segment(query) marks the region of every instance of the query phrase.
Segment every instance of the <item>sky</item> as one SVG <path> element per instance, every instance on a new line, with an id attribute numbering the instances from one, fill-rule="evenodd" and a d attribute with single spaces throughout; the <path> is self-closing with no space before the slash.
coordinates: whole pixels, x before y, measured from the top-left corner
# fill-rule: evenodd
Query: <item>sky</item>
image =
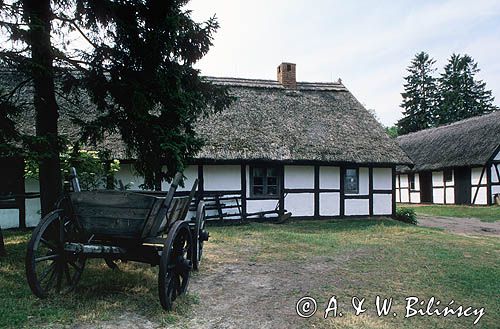
<path id="1" fill-rule="evenodd" d="M 357 0 L 255 0 L 251 1 L 233 0 L 192 0 L 187 6 L 195 20 L 201 22 L 214 15 L 218 18 L 220 28 L 214 37 L 214 45 L 207 55 L 196 65 L 203 75 L 226 77 L 276 79 L 276 68 L 282 61 L 297 63 L 297 81 L 336 82 L 340 77 L 343 83 L 366 108 L 374 110 L 381 123 L 387 126 L 393 125 L 402 115 L 400 106 L 406 69 L 416 52 L 425 51 L 436 60 L 437 73 L 441 71 L 452 53 L 468 54 L 474 58 L 481 70 L 477 77 L 487 82 L 487 89 L 492 90 L 496 105 L 500 105 L 500 0 L 460 0 L 438 1 L 416 0 L 409 1 Z"/>

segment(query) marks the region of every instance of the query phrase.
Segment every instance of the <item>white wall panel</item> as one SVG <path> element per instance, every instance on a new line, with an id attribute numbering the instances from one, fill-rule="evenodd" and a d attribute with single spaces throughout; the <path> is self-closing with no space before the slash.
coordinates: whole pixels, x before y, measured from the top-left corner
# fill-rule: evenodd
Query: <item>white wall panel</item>
<path id="1" fill-rule="evenodd" d="M 415 184 L 415 190 L 416 190 L 420 191 L 420 187 L 419 174 L 417 173 L 414 174 Z M 413 196 L 412 199 L 413 201 Z"/>
<path id="2" fill-rule="evenodd" d="M 409 196 L 408 189 L 406 188 L 402 188 L 401 191 L 401 201 L 399 201 L 403 203 L 407 203 L 411 200 L 409 200 Z"/>
<path id="3" fill-rule="evenodd" d="M 204 191 L 217 190 L 241 190 L 241 174 L 239 165 L 203 165 Z"/>
<path id="4" fill-rule="evenodd" d="M 293 214 L 292 216 L 314 216 L 314 193 L 289 193 L 285 198 L 285 209 Z"/>
<path id="5" fill-rule="evenodd" d="M 443 181 L 443 171 L 434 171 L 436 172 L 432 172 L 432 179 L 433 187 L 442 187 L 444 186 Z"/>
<path id="6" fill-rule="evenodd" d="M 373 211 L 374 215 L 391 215 L 392 213 L 392 194 L 374 194 L 373 197 Z"/>
<path id="7" fill-rule="evenodd" d="M 278 200 L 247 200 L 247 213 L 252 213 L 266 211 L 270 211 L 275 209 L 277 204 L 278 204 Z"/>
<path id="8" fill-rule="evenodd" d="M 500 151 L 499 151 L 494 158 L 494 160 L 500 160 Z"/>
<path id="9" fill-rule="evenodd" d="M 373 171 L 373 189 L 380 190 L 392 190 L 392 169 L 390 168 L 374 168 Z"/>
<path id="10" fill-rule="evenodd" d="M 411 203 L 420 203 L 420 192 L 411 192 Z"/>
<path id="11" fill-rule="evenodd" d="M 369 200 L 367 199 L 345 199 L 345 210 L 344 208 L 345 215 L 349 216 L 354 215 L 369 215 Z"/>
<path id="12" fill-rule="evenodd" d="M 433 188 L 433 203 L 438 204 L 443 204 L 444 202 L 444 189 L 442 188 Z"/>
<path id="13" fill-rule="evenodd" d="M 493 164 L 490 169 L 491 171 L 492 183 L 498 183 L 499 181 L 498 175 L 497 173 L 497 169 L 499 174 L 500 172 L 500 164 Z M 496 165 L 496 170 L 495 168 Z"/>
<path id="14" fill-rule="evenodd" d="M 474 204 L 479 205 L 486 205 L 487 203 L 487 188 L 485 187 L 480 187 L 477 195 L 476 200 Z M 471 202 L 473 201 L 475 193 L 476 193 L 477 187 L 473 187 L 472 189 Z"/>
<path id="15" fill-rule="evenodd" d="M 120 170 L 114 174 L 116 181 L 121 180 L 124 185 L 128 187 L 128 189 L 133 190 L 141 190 L 140 185 L 144 183 L 144 179 L 140 176 L 135 173 L 135 170 L 132 164 L 121 164 L 120 166 Z"/>
<path id="16" fill-rule="evenodd" d="M 321 166 L 320 169 L 320 189 L 340 189 L 340 168 L 338 167 L 333 167 Z"/>
<path id="17" fill-rule="evenodd" d="M 285 166 L 284 168 L 285 188 L 292 189 L 310 189 L 314 188 L 314 166 Z"/>
<path id="18" fill-rule="evenodd" d="M 323 216 L 336 216 L 340 215 L 340 193 L 321 193 L 320 196 L 320 215 Z"/>
<path id="19" fill-rule="evenodd" d="M 184 179 L 184 187 L 180 186 L 177 189 L 177 191 L 190 191 L 192 187 L 194 182 L 198 177 L 198 166 L 196 165 L 191 165 L 193 166 L 188 166 L 184 171 L 183 175 L 187 178 Z M 162 191 L 168 191 L 170 188 L 170 183 L 163 181 L 162 184 Z"/>
<path id="20" fill-rule="evenodd" d="M 454 198 L 455 190 L 454 192 L 454 187 L 447 187 L 446 190 L 446 204 L 454 204 L 455 202 Z"/>
<path id="21" fill-rule="evenodd" d="M 481 174 L 483 169 L 483 167 L 478 167 L 476 168 L 472 168 L 471 171 L 471 184 L 474 185 L 482 184 L 486 184 L 487 180 L 486 173 L 484 173 L 480 183 Z"/>
<path id="22" fill-rule="evenodd" d="M 401 184 L 400 186 L 403 188 L 407 188 L 408 186 L 408 176 L 407 174 L 403 174 L 400 176 L 400 180 Z"/>

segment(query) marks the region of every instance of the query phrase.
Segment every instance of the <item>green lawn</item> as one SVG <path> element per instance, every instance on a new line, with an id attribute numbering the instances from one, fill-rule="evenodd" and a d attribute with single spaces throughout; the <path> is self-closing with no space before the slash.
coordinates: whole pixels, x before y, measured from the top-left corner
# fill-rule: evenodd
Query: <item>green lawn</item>
<path id="1" fill-rule="evenodd" d="M 352 220 L 348 221 L 301 221 L 280 225 L 254 223 L 240 226 L 210 227 L 211 240 L 206 246 L 204 267 L 215 267 L 222 261 L 254 262 L 272 265 L 277 261 L 307 263 L 319 259 L 328 262 L 341 262 L 332 273 L 311 273 L 311 276 L 321 276 L 325 281 L 310 293 L 324 304 L 333 293 L 346 305 L 354 295 L 365 297 L 372 304 L 376 295 L 391 297 L 396 301 L 395 310 L 403 315 L 405 296 L 416 296 L 427 299 L 433 296 L 447 303 L 452 299 L 460 304 L 485 307 L 486 313 L 475 328 L 495 328 L 500 322 L 500 243 L 498 238 L 482 237 L 467 237 L 449 234 L 442 231 L 408 225 L 390 220 Z M 122 271 L 113 272 L 99 261 L 91 261 L 75 294 L 42 301 L 32 296 L 25 281 L 23 259 L 28 234 L 6 231 L 5 236 L 9 257 L 0 260 L 0 327 L 14 328 L 25 327 L 34 328 L 46 324 L 74 324 L 106 319 L 128 312 L 139 314 L 159 323 L 175 323 L 189 317 L 199 302 L 196 291 L 181 300 L 173 314 L 161 311 L 157 297 L 156 269 L 141 265 L 129 264 L 121 265 Z M 372 314 L 356 317 L 349 315 L 339 318 L 324 320 L 319 314 L 312 319 L 313 323 L 305 322 L 319 328 L 472 328 L 472 318 L 415 317 L 405 320 L 402 316 L 379 318 Z M 299 294 L 288 301 L 293 305 Z M 299 289 L 302 283 L 296 282 Z"/>
<path id="2" fill-rule="evenodd" d="M 500 206 L 491 206 L 487 207 L 479 206 L 475 206 L 443 205 L 413 205 L 405 204 L 398 207 L 414 208 L 418 216 L 419 215 L 443 216 L 448 217 L 471 218 L 477 218 L 481 220 L 481 221 L 490 222 L 500 221 Z"/>

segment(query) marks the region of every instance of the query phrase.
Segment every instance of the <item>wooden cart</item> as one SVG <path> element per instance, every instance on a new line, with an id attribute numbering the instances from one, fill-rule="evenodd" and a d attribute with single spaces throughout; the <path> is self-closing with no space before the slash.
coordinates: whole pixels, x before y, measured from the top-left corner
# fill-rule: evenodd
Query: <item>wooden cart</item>
<path id="1" fill-rule="evenodd" d="M 163 197 L 136 192 L 107 190 L 89 191 L 80 191 L 76 173 L 73 169 L 72 188 L 73 192 L 68 193 L 58 203 L 57 208 L 42 219 L 39 225 L 35 228 L 28 246 L 26 258 L 26 272 L 29 285 L 33 293 L 40 298 L 71 291 L 75 288 L 83 272 L 86 260 L 90 258 L 102 258 L 111 268 L 116 267 L 114 260 L 135 261 L 159 266 L 158 284 L 160 303 L 164 309 L 170 310 L 176 297 L 186 292 L 189 283 L 190 271 L 199 268 L 203 247 L 203 242 L 208 240 L 208 234 L 205 229 L 205 207 L 202 201 L 198 203 L 195 219 L 185 220 L 197 187 L 197 180 L 194 184 L 188 196 L 173 197 L 182 175 L 178 173 L 174 179 L 167 195 Z"/>

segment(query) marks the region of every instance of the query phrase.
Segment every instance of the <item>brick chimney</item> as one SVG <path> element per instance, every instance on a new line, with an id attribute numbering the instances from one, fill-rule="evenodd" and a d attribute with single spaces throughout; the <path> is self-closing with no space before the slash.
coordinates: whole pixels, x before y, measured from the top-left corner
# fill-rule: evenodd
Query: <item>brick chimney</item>
<path id="1" fill-rule="evenodd" d="M 284 87 L 294 89 L 297 87 L 296 78 L 296 64 L 283 62 L 277 68 L 277 79 Z"/>

